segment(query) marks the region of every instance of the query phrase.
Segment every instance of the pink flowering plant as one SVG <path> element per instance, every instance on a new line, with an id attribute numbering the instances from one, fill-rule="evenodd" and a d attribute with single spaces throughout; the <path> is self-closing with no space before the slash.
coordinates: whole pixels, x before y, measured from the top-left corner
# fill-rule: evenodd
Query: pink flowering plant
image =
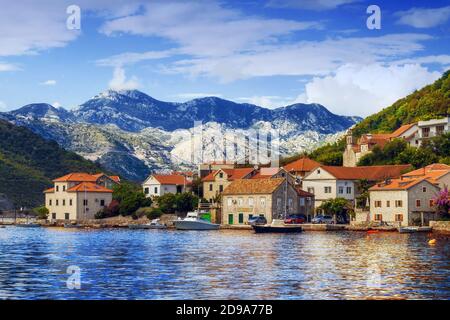
<path id="1" fill-rule="evenodd" d="M 447 186 L 445 186 L 433 199 L 433 203 L 436 207 L 437 212 L 441 214 L 442 214 L 442 216 L 446 218 L 450 218 L 450 213 L 449 215 L 450 207 L 450 196 L 449 191 Z"/>

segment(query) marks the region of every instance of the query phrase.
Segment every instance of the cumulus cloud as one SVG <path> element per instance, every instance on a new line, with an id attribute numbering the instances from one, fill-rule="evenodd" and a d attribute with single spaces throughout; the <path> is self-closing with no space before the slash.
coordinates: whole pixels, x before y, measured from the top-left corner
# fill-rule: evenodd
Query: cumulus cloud
<path id="1" fill-rule="evenodd" d="M 347 64 L 337 69 L 333 75 L 322 77 L 314 77 L 310 82 L 306 84 L 304 93 L 298 96 L 296 102 L 309 103 L 321 103 L 333 112 L 338 114 L 367 116 L 378 111 L 382 108 L 390 105 L 397 100 L 430 83 L 439 78 L 441 74 L 438 72 L 432 72 L 418 64 L 412 64 L 384 66 L 380 64 L 361 65 L 351 64 Z"/>
<path id="2" fill-rule="evenodd" d="M 399 24 L 408 25 L 417 28 L 428 28 L 435 27 L 442 24 L 446 23 L 450 18 L 450 5 L 445 7 L 431 9 L 425 8 L 412 8 L 406 11 L 397 12 L 396 14 L 400 19 L 396 22 Z"/>
<path id="3" fill-rule="evenodd" d="M 113 90 L 131 90 L 136 89 L 140 86 L 139 83 L 138 79 L 134 76 L 129 79 L 127 79 L 124 68 L 119 67 L 114 68 L 113 77 L 110 81 L 109 84 L 109 88 Z"/>
<path id="4" fill-rule="evenodd" d="M 1 63 L 0 61 L 0 72 L 11 71 L 13 71 L 20 70 L 20 69 L 17 65 L 8 63 Z"/>
<path id="5" fill-rule="evenodd" d="M 42 85 L 48 86 L 52 86 L 56 85 L 57 81 L 55 80 L 47 80 L 40 83 Z"/>

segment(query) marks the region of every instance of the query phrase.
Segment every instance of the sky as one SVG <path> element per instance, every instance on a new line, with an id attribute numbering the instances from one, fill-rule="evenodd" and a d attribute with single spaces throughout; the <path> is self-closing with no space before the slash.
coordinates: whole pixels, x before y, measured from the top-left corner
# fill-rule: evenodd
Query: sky
<path id="1" fill-rule="evenodd" d="M 440 77 L 450 66 L 450 1 L 440 1 L 290 0 L 193 1 L 109 0 L 14 0 L 0 0 L 0 111 L 13 110 L 30 103 L 44 102 L 69 109 L 108 89 L 119 90 L 138 89 L 159 100 L 181 102 L 204 96 L 212 96 L 274 108 L 296 103 L 320 103 L 336 114 L 366 116 L 376 112 Z M 376 5 L 380 10 L 379 28 L 368 28 L 374 23 L 370 5 Z M 76 13 L 70 5 L 76 5 L 80 10 L 79 20 Z"/>

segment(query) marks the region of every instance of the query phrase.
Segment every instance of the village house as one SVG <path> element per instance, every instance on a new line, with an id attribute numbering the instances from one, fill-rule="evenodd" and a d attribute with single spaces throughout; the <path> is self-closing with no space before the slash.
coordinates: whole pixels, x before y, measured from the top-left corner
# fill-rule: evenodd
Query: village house
<path id="1" fill-rule="evenodd" d="M 143 191 L 146 197 L 154 197 L 161 196 L 168 193 L 172 193 L 174 194 L 186 192 L 190 192 L 192 184 L 192 175 L 179 173 L 165 174 L 152 174 L 142 183 Z"/>
<path id="2" fill-rule="evenodd" d="M 248 179 L 255 175 L 258 172 L 253 168 L 237 168 L 233 169 L 220 169 L 212 172 L 202 179 L 203 187 L 203 197 L 211 204 L 217 203 L 218 197 L 225 189 L 231 182 L 237 179 Z"/>
<path id="3" fill-rule="evenodd" d="M 311 159 L 307 157 L 303 157 L 299 159 L 289 163 L 283 166 L 284 169 L 291 174 L 297 178 L 302 178 L 310 172 L 317 167 L 321 165 L 320 163 Z"/>
<path id="4" fill-rule="evenodd" d="M 48 219 L 53 220 L 76 220 L 93 219 L 96 213 L 105 207 L 109 205 L 112 200 L 113 186 L 120 183 L 120 178 L 117 176 L 108 176 L 102 173 L 93 175 L 86 173 L 71 173 L 53 180 L 55 186 L 44 191 L 45 195 L 45 205 L 49 211 L 49 215 Z"/>
<path id="5" fill-rule="evenodd" d="M 425 121 L 418 121 L 418 129 L 413 139 L 414 143 L 414 146 L 420 146 L 424 140 L 434 137 L 442 135 L 442 134 L 450 132 L 450 117 L 447 117 L 439 119 L 433 119 Z"/>
<path id="6" fill-rule="evenodd" d="M 450 186 L 450 166 L 445 164 L 435 163 L 419 169 L 411 171 L 402 175 L 402 178 L 406 179 L 407 178 L 425 178 L 433 180 L 438 186 L 438 187 L 442 189 L 446 186 Z"/>
<path id="7" fill-rule="evenodd" d="M 362 180 L 372 183 L 390 178 L 400 177 L 402 173 L 410 169 L 410 165 L 397 165 L 375 166 L 346 167 L 332 166 L 325 166 L 323 165 L 316 168 L 303 178 L 303 189 L 315 195 L 315 208 L 319 207 L 325 200 L 338 198 L 344 198 L 350 201 L 354 204 L 356 199 L 361 193 L 360 184 Z"/>
<path id="8" fill-rule="evenodd" d="M 436 214 L 432 198 L 439 192 L 439 188 L 435 180 L 421 177 L 419 178 L 403 178 L 389 179 L 375 185 L 369 189 L 370 197 L 370 213 L 365 220 L 384 222 L 397 226 L 422 225 L 427 225 L 430 220 L 436 219 Z M 364 216 L 356 220 L 364 220 Z"/>
<path id="9" fill-rule="evenodd" d="M 270 224 L 274 218 L 281 218 L 285 215 L 302 213 L 311 218 L 313 211 L 314 195 L 298 189 L 291 183 L 287 182 L 286 178 L 262 178 L 258 179 L 238 179 L 229 184 L 223 193 L 222 210 L 222 224 L 233 225 L 238 225 L 247 224 L 249 219 L 255 216 L 264 216 Z"/>
<path id="10" fill-rule="evenodd" d="M 203 163 L 198 165 L 198 175 L 202 178 L 206 177 L 209 174 L 214 171 L 216 171 L 220 169 L 234 169 L 235 167 L 235 163 L 231 161 L 211 161 L 213 162 Z"/>
<path id="11" fill-rule="evenodd" d="M 352 129 L 349 129 L 346 136 L 346 148 L 343 154 L 343 167 L 356 167 L 360 159 L 364 156 L 371 153 L 375 146 L 382 148 L 391 140 L 399 138 L 405 139 L 408 143 L 413 144 L 411 143 L 417 139 L 414 138 L 418 130 L 418 125 L 414 123 L 412 124 L 407 124 L 402 126 L 393 132 L 386 134 L 363 134 L 355 143 L 352 131 Z"/>

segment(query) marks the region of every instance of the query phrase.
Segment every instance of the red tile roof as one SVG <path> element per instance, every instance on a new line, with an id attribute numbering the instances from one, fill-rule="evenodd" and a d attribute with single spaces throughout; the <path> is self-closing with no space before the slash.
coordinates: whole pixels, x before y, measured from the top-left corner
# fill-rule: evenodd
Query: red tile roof
<path id="1" fill-rule="evenodd" d="M 104 187 L 91 182 L 82 182 L 69 189 L 68 188 L 67 192 L 92 192 L 107 193 L 111 193 L 114 191 L 112 190 Z"/>
<path id="2" fill-rule="evenodd" d="M 92 174 L 84 173 L 70 173 L 66 175 L 52 180 L 55 182 L 96 182 L 100 177 L 106 175 L 103 173 Z M 109 176 L 109 178 L 118 183 L 120 182 L 120 177 L 118 176 Z"/>
<path id="3" fill-rule="evenodd" d="M 50 188 L 48 189 L 47 189 L 43 192 L 46 193 L 50 193 L 54 192 L 54 188 Z"/>
<path id="4" fill-rule="evenodd" d="M 392 133 L 391 134 L 391 138 L 395 138 L 400 136 L 411 128 L 415 125 L 417 124 L 413 123 L 410 123 L 412 124 L 407 124 L 403 125 L 397 129 Z"/>
<path id="5" fill-rule="evenodd" d="M 366 179 L 371 181 L 375 181 L 382 180 L 388 178 L 392 178 L 399 177 L 402 173 L 411 168 L 411 165 L 387 165 L 385 166 L 367 166 L 351 167 L 329 166 L 319 166 L 323 169 L 328 172 L 332 175 L 337 179 L 342 180 L 355 180 Z"/>
<path id="6" fill-rule="evenodd" d="M 152 175 L 156 180 L 162 184 L 167 185 L 182 185 L 186 184 L 187 185 L 191 183 L 188 179 L 181 175 L 175 174 L 169 174 L 165 175 L 161 174 L 154 174 L 156 175 Z"/>
<path id="7" fill-rule="evenodd" d="M 314 197 L 314 194 L 308 192 L 303 190 L 299 187 L 295 187 L 295 188 L 297 192 L 300 197 Z"/>
<path id="8" fill-rule="evenodd" d="M 378 191 L 399 190 L 406 190 L 414 186 L 423 181 L 426 181 L 431 184 L 435 185 L 434 181 L 431 180 L 426 178 L 418 178 L 414 179 L 394 179 L 390 180 L 387 184 L 386 182 L 379 183 L 368 189 L 371 191 Z"/>
<path id="9" fill-rule="evenodd" d="M 283 182 L 285 178 L 275 178 L 271 179 L 238 179 L 234 181 L 225 189 L 223 193 L 224 195 L 243 194 L 272 194 Z"/>
<path id="10" fill-rule="evenodd" d="M 426 167 L 415 170 L 414 170 L 403 175 L 404 176 L 412 177 L 413 176 L 422 176 L 430 174 L 435 176 L 438 175 L 442 175 L 447 173 L 450 172 L 450 166 L 445 164 L 436 163 L 426 166 Z"/>
<path id="11" fill-rule="evenodd" d="M 321 164 L 307 157 L 303 157 L 299 159 L 285 165 L 283 168 L 289 172 L 293 171 L 298 172 L 302 171 L 305 172 L 311 171 L 317 167 L 321 165 Z"/>

